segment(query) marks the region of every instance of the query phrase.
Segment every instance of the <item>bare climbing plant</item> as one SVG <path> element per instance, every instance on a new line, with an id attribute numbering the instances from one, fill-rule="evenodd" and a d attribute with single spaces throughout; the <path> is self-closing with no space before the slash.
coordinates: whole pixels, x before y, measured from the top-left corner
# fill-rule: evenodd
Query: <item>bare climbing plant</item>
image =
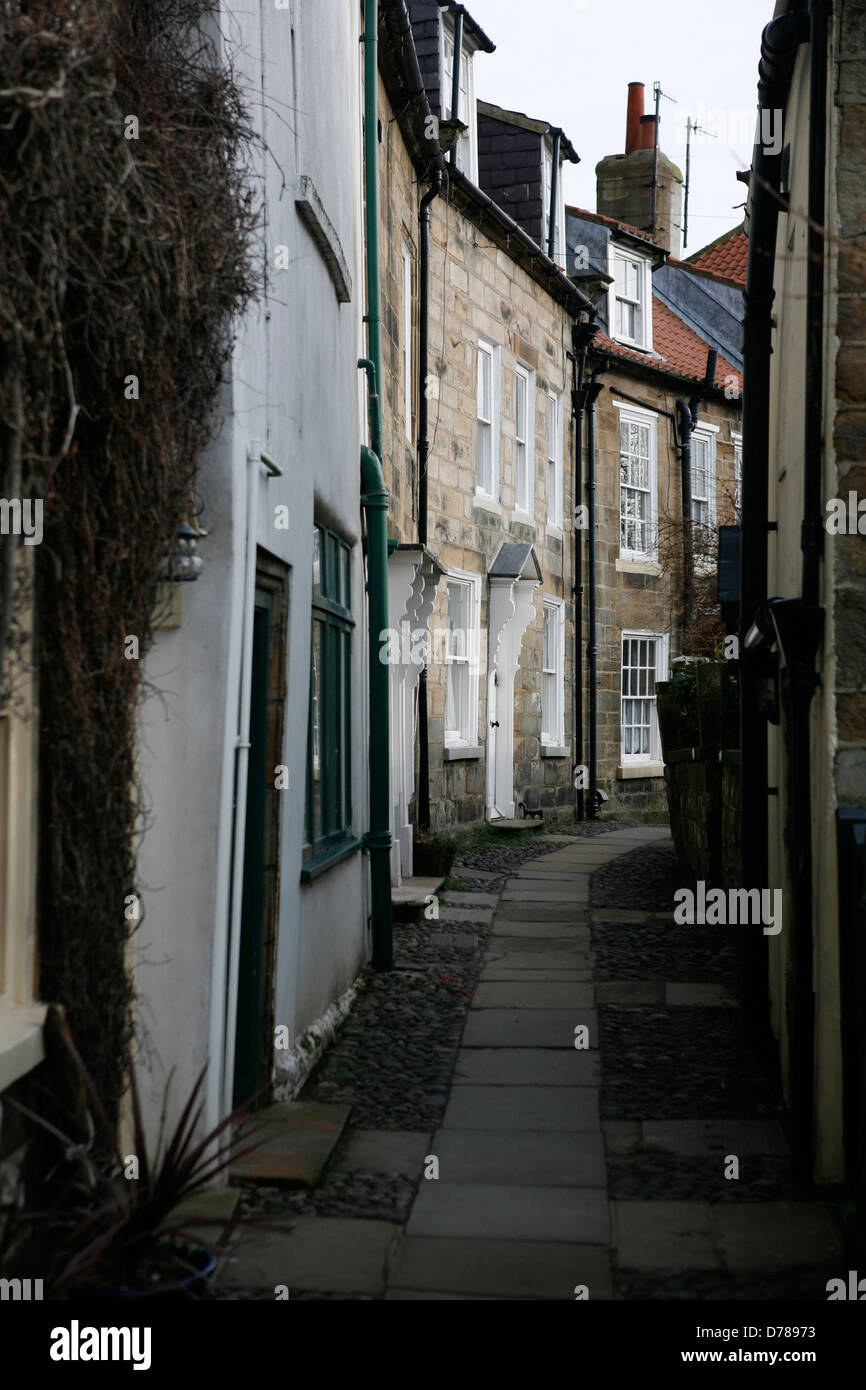
<path id="1" fill-rule="evenodd" d="M 40 726 L 38 916 L 41 997 L 61 1004 L 108 1113 L 115 1116 L 126 1081 L 132 1028 L 132 986 L 126 965 L 132 922 L 123 905 L 135 888 L 135 841 L 139 820 L 136 750 L 142 669 L 127 638 L 135 636 L 140 657 L 148 650 L 164 561 L 188 505 L 200 457 L 214 427 L 214 405 L 231 347 L 231 322 L 258 289 L 259 196 L 249 168 L 254 135 L 243 91 L 218 42 L 215 0 L 0 0 L 0 495 L 42 500 L 45 538 L 34 548 L 32 595 L 18 536 L 0 536 L 0 706 L 11 698 L 14 667 L 32 608 Z"/>

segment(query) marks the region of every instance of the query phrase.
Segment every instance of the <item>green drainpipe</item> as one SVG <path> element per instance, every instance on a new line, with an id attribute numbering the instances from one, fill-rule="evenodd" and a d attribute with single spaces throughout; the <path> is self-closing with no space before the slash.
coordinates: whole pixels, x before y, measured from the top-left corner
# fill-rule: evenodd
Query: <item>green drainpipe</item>
<path id="1" fill-rule="evenodd" d="M 380 971 L 393 969 L 391 878 L 389 702 L 388 666 L 380 659 L 382 636 L 388 628 L 388 546 L 387 523 L 388 497 L 382 464 L 382 429 L 379 384 L 382 378 L 378 218 L 378 5 L 377 0 L 364 0 L 364 118 L 367 315 L 369 357 L 358 364 L 367 371 L 371 447 L 361 446 L 361 499 L 366 515 L 368 584 L 370 773 L 369 830 L 365 838 L 371 864 L 373 966 Z"/>

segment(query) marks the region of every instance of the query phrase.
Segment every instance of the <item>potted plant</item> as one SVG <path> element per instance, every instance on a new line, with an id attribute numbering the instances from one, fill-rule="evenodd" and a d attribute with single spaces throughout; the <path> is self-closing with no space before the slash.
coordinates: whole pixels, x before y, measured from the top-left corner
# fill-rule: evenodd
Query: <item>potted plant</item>
<path id="1" fill-rule="evenodd" d="M 194 1238 L 189 1222 L 173 1215 L 181 1202 L 208 1187 L 229 1164 L 256 1147 L 261 1140 L 235 1128 L 246 1114 L 234 1111 L 202 1137 L 196 1137 L 204 1105 L 201 1095 L 206 1069 L 201 1070 L 167 1143 L 158 1142 L 155 1156 L 148 1153 L 135 1072 L 130 1075 L 134 1154 L 124 1158 L 118 1150 L 114 1132 L 65 1022 L 61 1033 L 82 1078 L 92 1111 L 97 1116 L 105 1143 L 102 1156 L 96 1162 L 52 1126 L 48 1126 L 64 1143 L 66 1157 L 75 1159 L 53 1191 L 50 1205 L 39 1211 L 16 1211 L 8 1222 L 0 1242 L 0 1274 L 4 1277 L 40 1277 L 47 1298 L 92 1299 L 186 1298 L 202 1296 L 217 1261 L 217 1252 Z M 134 1174 L 129 1172 L 131 1158 L 137 1163 Z"/>

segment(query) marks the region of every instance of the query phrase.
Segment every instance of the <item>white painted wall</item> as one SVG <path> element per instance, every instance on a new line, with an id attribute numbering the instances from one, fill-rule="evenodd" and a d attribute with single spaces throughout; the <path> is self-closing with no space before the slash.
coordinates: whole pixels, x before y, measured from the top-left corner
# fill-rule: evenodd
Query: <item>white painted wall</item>
<path id="1" fill-rule="evenodd" d="M 283 795 L 275 1021 L 297 1039 L 352 982 L 367 957 L 367 861 L 360 851 L 304 887 L 301 882 L 309 680 L 312 532 L 315 513 L 354 543 L 352 584 L 355 614 L 353 760 L 355 828 L 360 835 L 367 826 L 366 642 L 360 533 L 359 452 L 363 421 L 356 363 L 362 351 L 360 52 L 358 7 L 295 5 L 284 10 L 260 0 L 245 10 L 223 8 L 223 28 L 268 153 L 259 160 L 266 202 L 267 295 L 240 326 L 220 434 L 203 464 L 199 489 L 206 503 L 203 571 L 197 583 L 182 585 L 183 625 L 159 633 L 145 672 L 157 692 L 143 710 L 141 768 L 152 817 L 139 854 L 145 916 L 139 935 L 140 1030 L 150 1049 L 145 1075 L 149 1120 L 157 1122 L 163 1078 L 172 1066 L 178 1069 L 174 1114 L 205 1059 L 210 1062 L 207 1123 L 223 1114 L 230 1096 L 233 1058 L 223 1054 L 226 1017 L 234 1017 L 235 1000 L 225 1001 L 235 744 L 241 682 L 248 450 L 255 438 L 284 472 L 281 478 L 257 479 L 257 542 L 290 567 L 286 735 L 282 761 L 289 767 L 289 788 Z M 296 212 L 294 193 L 297 175 L 311 178 L 339 239 L 352 277 L 352 302 L 340 305 L 322 255 Z M 275 506 L 290 506 L 290 530 L 275 529 Z M 276 269 L 275 249 L 288 247 L 289 269 Z"/>

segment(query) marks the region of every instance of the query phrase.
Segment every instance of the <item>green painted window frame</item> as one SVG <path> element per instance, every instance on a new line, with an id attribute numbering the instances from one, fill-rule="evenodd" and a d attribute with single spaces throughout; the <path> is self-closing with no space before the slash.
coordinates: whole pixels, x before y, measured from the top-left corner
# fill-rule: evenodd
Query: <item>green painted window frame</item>
<path id="1" fill-rule="evenodd" d="M 344 857 L 361 844 L 353 834 L 351 705 L 352 682 L 352 635 L 355 624 L 351 608 L 351 546 L 334 532 L 318 524 L 314 528 L 314 541 L 310 672 L 310 699 L 308 721 L 305 826 L 302 878 L 308 882 L 331 863 Z M 316 687 L 318 651 L 318 690 Z"/>

